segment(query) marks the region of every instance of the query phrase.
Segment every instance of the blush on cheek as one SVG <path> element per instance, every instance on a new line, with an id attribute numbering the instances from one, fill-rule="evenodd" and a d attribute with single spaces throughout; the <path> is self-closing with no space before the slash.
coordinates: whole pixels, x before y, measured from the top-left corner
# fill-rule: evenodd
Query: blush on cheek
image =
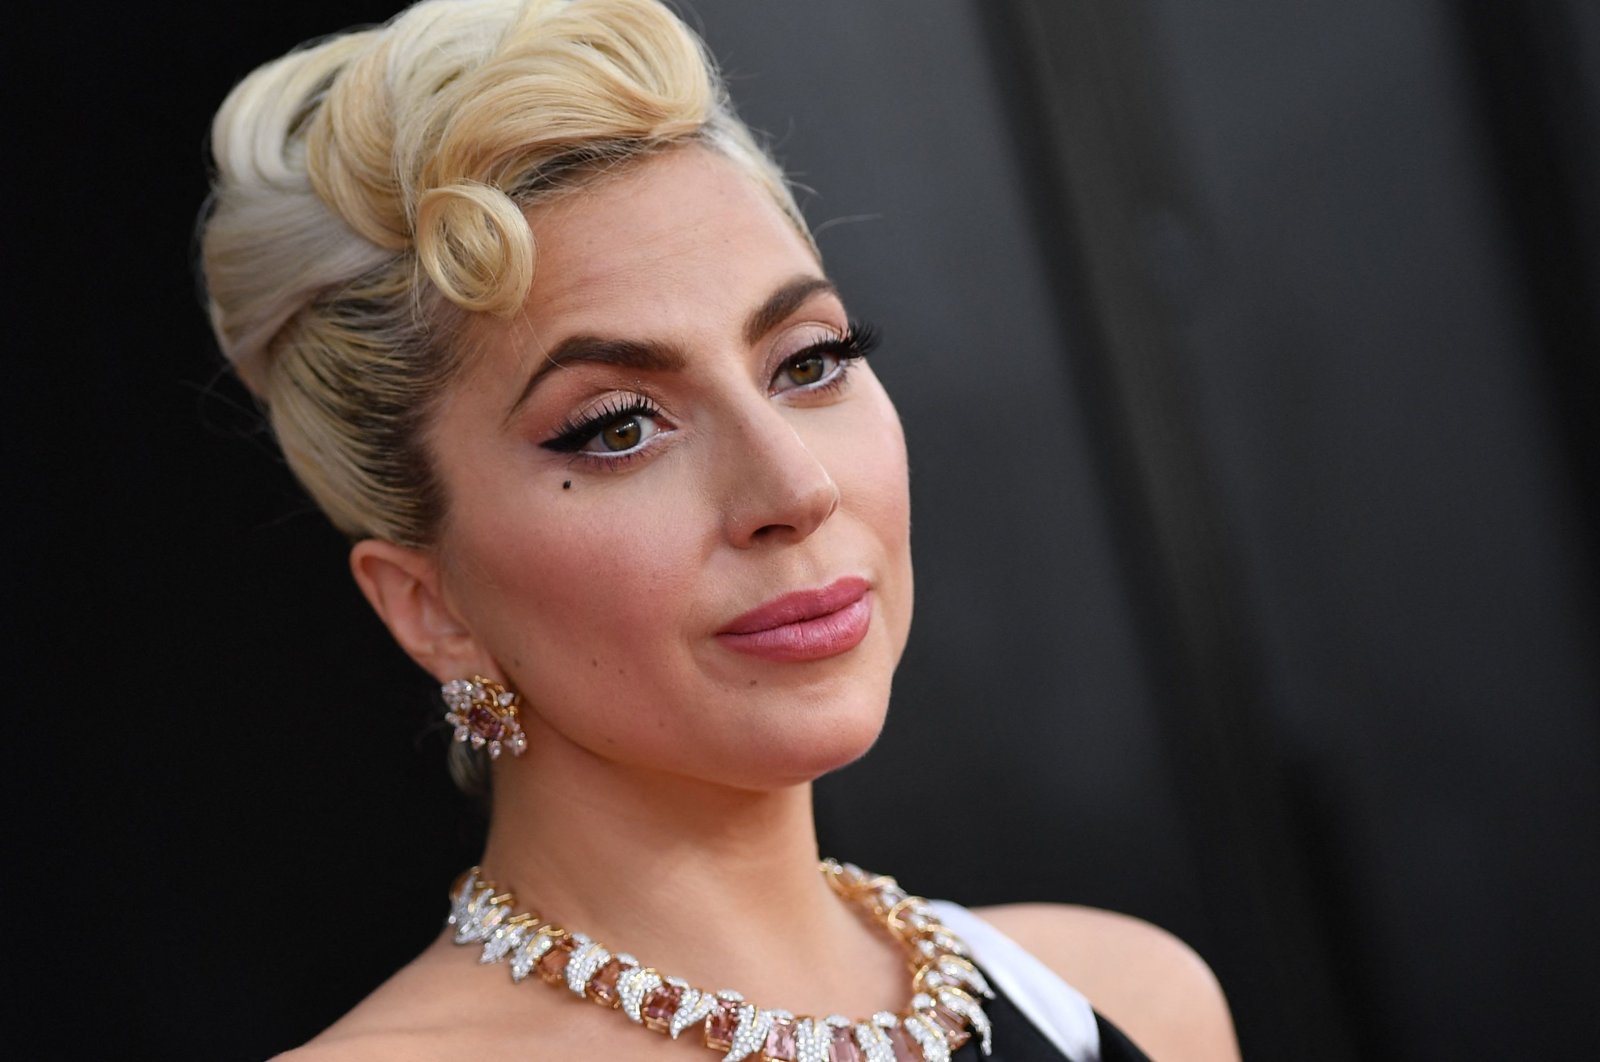
<path id="1" fill-rule="evenodd" d="M 686 505 L 664 505 L 649 491 L 638 489 L 642 481 L 626 484 L 600 483 L 561 499 L 561 505 L 545 504 L 534 514 L 506 513 L 502 519 L 484 522 L 473 548 L 482 577 L 477 592 L 492 600 L 493 625 L 512 636 L 530 641 L 529 655 L 551 667 L 568 667 L 551 656 L 559 646 L 588 678 L 615 679 L 616 665 L 639 664 L 652 645 L 682 634 L 674 614 L 699 597 L 695 584 L 703 569 L 698 557 L 704 530 L 696 527 Z"/>
<path id="2" fill-rule="evenodd" d="M 850 441 L 850 463 L 844 467 L 854 469 L 856 478 L 869 481 L 868 489 L 871 496 L 897 500 L 902 509 L 908 508 L 909 487 L 907 454 L 903 429 L 895 408 L 876 377 L 869 377 L 862 382 L 865 403 L 871 411 L 864 415 L 859 435 Z"/>

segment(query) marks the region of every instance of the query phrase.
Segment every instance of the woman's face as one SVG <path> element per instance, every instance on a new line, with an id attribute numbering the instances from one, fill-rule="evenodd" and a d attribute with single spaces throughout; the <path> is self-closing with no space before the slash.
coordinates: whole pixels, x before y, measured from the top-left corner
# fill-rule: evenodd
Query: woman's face
<path id="1" fill-rule="evenodd" d="M 658 156 L 529 214 L 536 241 L 536 278 L 520 318 L 485 330 L 463 380 L 444 403 L 430 438 L 450 505 L 438 547 L 441 592 L 471 636 L 482 669 L 501 672 L 524 695 L 531 745 L 544 756 L 584 750 L 612 762 L 753 788 L 809 779 L 862 755 L 879 732 L 912 607 L 906 457 L 898 415 L 860 354 L 865 346 L 808 247 L 764 191 L 730 161 L 693 146 Z"/>

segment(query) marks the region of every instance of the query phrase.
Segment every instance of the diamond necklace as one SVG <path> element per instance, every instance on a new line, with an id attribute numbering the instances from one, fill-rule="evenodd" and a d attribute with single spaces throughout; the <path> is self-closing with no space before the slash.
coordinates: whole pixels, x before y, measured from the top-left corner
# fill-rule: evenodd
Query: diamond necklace
<path id="1" fill-rule="evenodd" d="M 725 1052 L 723 1062 L 946 1062 L 976 1032 L 984 1055 L 990 1054 L 991 1024 L 976 996 L 995 997 L 964 944 L 939 922 L 927 900 L 907 894 L 892 879 L 828 859 L 820 865 L 826 880 L 846 900 L 860 904 L 905 948 L 912 973 L 910 1005 L 900 1013 L 882 1011 L 857 1022 L 836 1014 L 818 1018 L 758 1007 L 731 990 L 708 992 L 642 964 L 631 955 L 612 952 L 585 934 L 569 931 L 530 912 L 515 913 L 513 895 L 499 892 L 474 866 L 452 888 L 451 924 L 456 944 L 482 944 L 480 963 L 509 962 L 512 979 L 518 983 L 532 974 L 610 1009 L 621 1009 L 633 1022 L 674 1038 L 702 1023 L 706 1047 Z"/>

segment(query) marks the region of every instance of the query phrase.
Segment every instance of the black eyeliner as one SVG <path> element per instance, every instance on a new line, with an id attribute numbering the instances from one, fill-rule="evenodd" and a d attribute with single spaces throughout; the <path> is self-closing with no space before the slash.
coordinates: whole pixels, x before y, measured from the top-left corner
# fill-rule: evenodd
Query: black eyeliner
<path id="1" fill-rule="evenodd" d="M 544 448 L 558 452 L 577 453 L 609 423 L 631 416 L 661 416 L 661 410 L 651 402 L 638 396 L 631 396 L 624 400 L 609 401 L 591 414 L 579 420 L 566 420 L 558 428 L 555 436 L 540 444 Z"/>
<path id="2" fill-rule="evenodd" d="M 624 399 L 609 400 L 592 413 L 580 419 L 566 419 L 559 425 L 554 436 L 540 444 L 544 448 L 556 452 L 577 454 L 608 424 L 630 417 L 654 417 L 662 415 L 660 408 L 641 396 L 630 396 Z M 864 358 L 876 350 L 880 342 L 880 334 L 874 325 L 851 320 L 842 335 L 812 344 L 785 359 L 785 365 L 820 355 L 831 355 L 841 360 L 840 371 L 831 379 L 820 385 L 814 385 L 813 390 L 829 390 L 843 382 L 845 363 Z"/>

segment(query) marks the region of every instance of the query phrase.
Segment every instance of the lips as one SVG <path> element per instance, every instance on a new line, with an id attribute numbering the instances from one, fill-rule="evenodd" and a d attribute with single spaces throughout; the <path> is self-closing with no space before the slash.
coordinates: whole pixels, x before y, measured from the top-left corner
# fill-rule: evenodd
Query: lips
<path id="1" fill-rule="evenodd" d="M 864 639 L 871 622 L 870 583 L 858 577 L 844 577 L 820 589 L 793 592 L 767 602 L 735 618 L 716 636 L 720 644 L 733 651 L 777 661 L 802 661 L 822 659 L 848 651 Z"/>

